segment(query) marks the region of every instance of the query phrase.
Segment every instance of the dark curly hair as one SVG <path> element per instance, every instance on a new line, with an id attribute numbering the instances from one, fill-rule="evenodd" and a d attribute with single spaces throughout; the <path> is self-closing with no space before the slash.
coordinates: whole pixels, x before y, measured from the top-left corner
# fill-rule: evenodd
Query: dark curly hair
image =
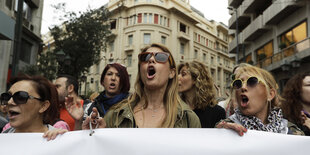
<path id="1" fill-rule="evenodd" d="M 302 72 L 304 73 L 300 73 L 294 76 L 287 82 L 283 91 L 282 98 L 283 96 L 284 100 L 281 105 L 284 115 L 285 118 L 294 123 L 298 125 L 302 125 L 304 122 L 301 115 L 301 110 L 303 109 L 302 104 L 303 101 L 302 100 L 301 94 L 302 90 L 303 81 L 306 76 L 310 76 L 310 72 Z"/>

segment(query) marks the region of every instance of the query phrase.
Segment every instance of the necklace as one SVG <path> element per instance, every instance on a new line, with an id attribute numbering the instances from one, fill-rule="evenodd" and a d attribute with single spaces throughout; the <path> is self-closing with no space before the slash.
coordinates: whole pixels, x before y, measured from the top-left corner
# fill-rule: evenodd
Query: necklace
<path id="1" fill-rule="evenodd" d="M 161 105 L 157 108 L 152 107 L 154 108 L 147 108 L 145 109 L 151 111 L 151 117 L 156 117 L 157 112 L 161 109 L 163 108 L 163 104 Z"/>

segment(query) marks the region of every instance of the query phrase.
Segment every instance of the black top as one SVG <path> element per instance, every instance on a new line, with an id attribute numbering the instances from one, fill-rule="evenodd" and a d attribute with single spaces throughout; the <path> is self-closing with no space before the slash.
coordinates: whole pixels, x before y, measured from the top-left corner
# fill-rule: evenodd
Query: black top
<path id="1" fill-rule="evenodd" d="M 221 107 L 217 105 L 213 107 L 208 106 L 205 110 L 197 109 L 192 110 L 196 113 L 199 118 L 201 123 L 201 127 L 204 128 L 214 128 L 217 122 L 218 122 L 223 119 L 226 119 L 226 115 L 225 110 Z"/>

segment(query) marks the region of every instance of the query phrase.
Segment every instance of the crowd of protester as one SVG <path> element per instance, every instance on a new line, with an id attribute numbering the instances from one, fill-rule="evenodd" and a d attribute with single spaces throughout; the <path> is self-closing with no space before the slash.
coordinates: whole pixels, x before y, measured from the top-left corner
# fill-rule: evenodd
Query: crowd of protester
<path id="1" fill-rule="evenodd" d="M 101 75 L 100 84 L 104 87 L 104 91 L 92 94 L 88 100 L 83 100 L 78 93 L 78 80 L 70 75 L 59 75 L 55 80 L 54 84 L 41 76 L 33 76 L 23 75 L 13 78 L 10 82 L 11 86 L 8 91 L 1 94 L 0 114 L 0 130 L 5 133 L 41 132 L 47 140 L 55 139 L 57 135 L 70 131 L 98 128 L 222 128 L 234 130 L 241 136 L 248 130 L 256 130 L 275 133 L 310 136 L 310 72 L 297 74 L 288 81 L 281 96 L 279 93 L 278 86 L 271 73 L 263 69 L 248 64 L 242 63 L 235 67 L 231 76 L 230 90 L 227 99 L 218 103 L 216 99 L 217 95 L 213 79 L 210 75 L 208 67 L 199 61 L 183 62 L 177 66 L 171 53 L 167 47 L 155 43 L 143 48 L 138 57 L 138 72 L 133 92 L 129 92 L 130 88 L 129 76 L 125 65 L 114 63 L 106 65 Z"/>

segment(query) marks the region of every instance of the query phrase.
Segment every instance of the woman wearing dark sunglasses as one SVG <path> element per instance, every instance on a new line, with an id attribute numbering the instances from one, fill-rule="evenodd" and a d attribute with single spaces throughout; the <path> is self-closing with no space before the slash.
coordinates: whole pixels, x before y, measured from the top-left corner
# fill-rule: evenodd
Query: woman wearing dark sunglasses
<path id="1" fill-rule="evenodd" d="M 117 128 L 122 127 L 133 128 L 137 127 L 141 128 L 168 127 L 170 128 L 175 127 L 200 127 L 199 117 L 179 98 L 177 88 L 178 82 L 176 74 L 177 73 L 176 69 L 175 62 L 169 50 L 164 46 L 157 44 L 153 44 L 141 50 L 143 51 L 139 54 L 138 73 L 135 85 L 136 90 L 131 97 L 111 109 L 105 116 L 104 121 L 100 118 L 94 122 L 99 122 L 99 127 L 108 127 Z M 88 121 L 94 120 L 97 115 L 97 111 L 94 110 L 91 118 L 87 118 L 83 125 L 83 129 L 89 129 Z"/>
<path id="2" fill-rule="evenodd" d="M 305 135 L 310 136 L 310 82 L 310 72 L 304 72 L 296 75 L 289 80 L 286 85 L 283 91 L 283 96 L 284 100 L 282 104 L 281 105 L 284 115 L 285 118 L 294 123 L 301 129 L 304 131 Z"/>
<path id="3" fill-rule="evenodd" d="M 246 129 L 278 133 L 288 134 L 303 135 L 304 133 L 295 125 L 289 122 L 285 118 L 284 120 L 282 112 L 279 107 L 280 101 L 280 97 L 277 92 L 278 87 L 276 82 L 273 76 L 267 71 L 263 69 L 253 66 L 245 66 L 239 68 L 238 72 L 236 75 L 236 79 L 232 82 L 231 86 L 233 89 L 233 96 L 238 105 L 238 109 L 235 109 L 235 113 L 227 119 L 222 121 L 218 123 L 217 128 L 223 128 L 232 129 L 239 133 L 240 137 L 248 130 Z"/>
<path id="4" fill-rule="evenodd" d="M 215 97 L 215 90 L 213 81 L 207 68 L 203 63 L 196 61 L 182 63 L 178 66 L 178 70 L 179 74 L 178 76 L 179 82 L 179 92 L 182 98 L 198 116 L 200 120 L 202 128 L 214 128 L 215 124 L 222 119 L 226 119 L 225 111 L 222 107 L 218 106 Z"/>
<path id="5" fill-rule="evenodd" d="M 36 76 L 32 77 L 28 76 L 19 76 L 11 81 L 12 85 L 7 93 L 2 93 L 0 100 L 2 105 L 7 105 L 8 116 L 11 127 L 5 130 L 3 133 L 12 133 L 35 132 L 44 132 L 50 134 L 46 136 L 49 139 L 55 133 L 61 133 L 66 130 L 60 129 L 58 130 L 48 124 L 53 124 L 57 122 L 59 117 L 58 105 L 58 100 L 57 91 L 53 84 L 46 79 L 40 76 Z M 54 129 L 54 130 L 49 132 L 47 131 Z"/>

